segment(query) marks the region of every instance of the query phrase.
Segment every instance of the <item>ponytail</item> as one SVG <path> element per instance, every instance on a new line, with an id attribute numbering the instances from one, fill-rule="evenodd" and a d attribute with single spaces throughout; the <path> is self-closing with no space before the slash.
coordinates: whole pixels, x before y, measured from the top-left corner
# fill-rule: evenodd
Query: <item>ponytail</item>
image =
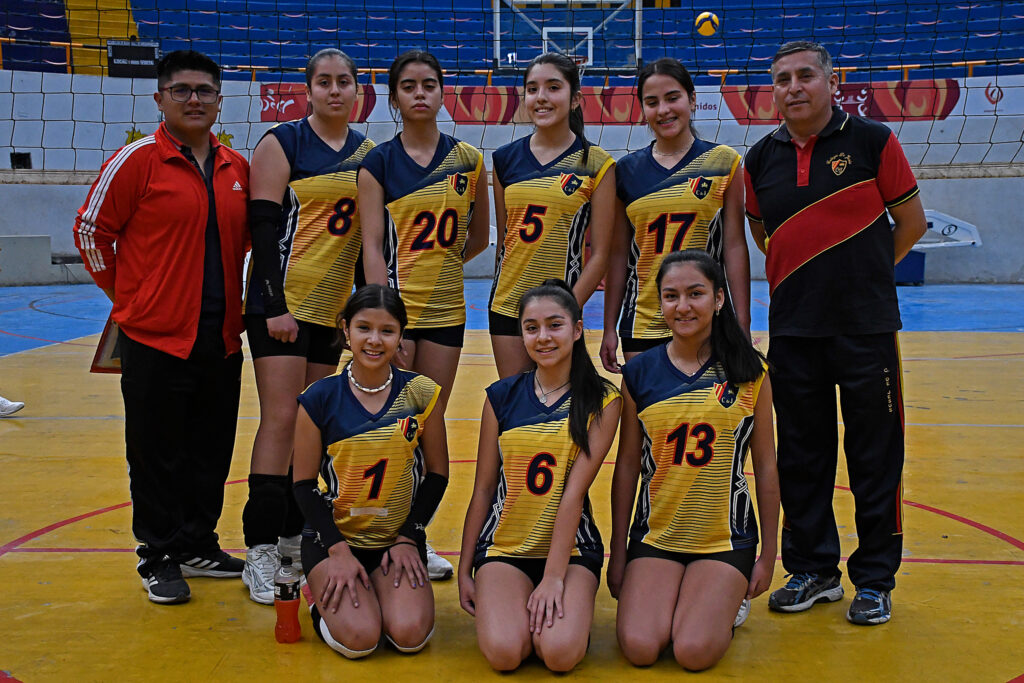
<path id="1" fill-rule="evenodd" d="M 589 456 L 588 427 L 592 419 L 600 420 L 603 408 L 604 397 L 612 384 L 599 375 L 588 351 L 583 334 L 573 343 L 569 380 L 572 393 L 569 412 L 569 430 L 572 440 L 580 450 Z M 551 278 L 524 293 L 520 301 L 519 316 L 521 322 L 525 308 L 533 299 L 544 298 L 552 299 L 568 312 L 574 325 L 582 320 L 582 310 L 568 284 L 561 279 Z"/>

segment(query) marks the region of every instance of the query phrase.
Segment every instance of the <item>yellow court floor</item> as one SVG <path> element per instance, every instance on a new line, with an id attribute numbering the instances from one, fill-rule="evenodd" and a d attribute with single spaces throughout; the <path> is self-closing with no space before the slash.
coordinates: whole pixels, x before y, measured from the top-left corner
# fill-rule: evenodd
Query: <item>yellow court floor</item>
<path id="1" fill-rule="evenodd" d="M 0 625 L 0 681 L 233 680 L 497 680 L 477 650 L 472 619 L 459 608 L 455 581 L 436 583 L 437 631 L 431 644 L 419 655 L 406 657 L 384 647 L 367 660 L 351 662 L 332 652 L 314 637 L 307 614 L 302 616 L 303 639 L 292 645 L 278 645 L 273 636 L 274 610 L 251 601 L 239 580 L 191 579 L 192 601 L 182 606 L 155 606 L 148 601 L 136 574 L 123 443 L 123 413 L 117 377 L 88 374 L 95 336 L 0 357 L 2 384 L 17 387 L 28 407 L 13 418 L 0 420 L 0 498 L 4 502 L 0 523 Z M 706 681 L 745 679 L 768 681 L 1007 681 L 1024 675 L 1024 515 L 1021 510 L 1024 499 L 1024 334 L 911 332 L 902 334 L 907 432 L 907 461 L 904 484 L 905 556 L 894 595 L 894 618 L 887 626 L 853 627 L 844 618 L 851 592 L 843 602 L 817 606 L 804 614 L 778 615 L 767 610 L 767 596 L 760 596 L 721 664 L 699 676 Z M 452 482 L 429 536 L 434 546 L 456 563 L 464 512 L 471 491 L 482 388 L 496 378 L 486 332 L 470 332 L 448 416 Z M 653 680 L 686 676 L 668 656 L 649 669 L 634 669 L 619 655 L 614 634 L 615 603 L 603 586 L 599 592 L 589 655 L 570 677 L 581 680 Z M 220 530 L 223 547 L 237 553 L 243 546 L 240 523 L 251 444 L 259 416 L 251 366 L 247 362 L 235 454 Z M 855 547 L 852 501 L 841 466 L 834 498 L 846 555 Z M 591 493 L 598 521 L 607 535 L 612 465 L 606 464 Z M 533 660 L 507 678 L 529 679 L 553 677 Z M 785 582 L 779 562 L 773 588 Z M 596 351 L 599 335 L 590 334 L 591 349 Z"/>

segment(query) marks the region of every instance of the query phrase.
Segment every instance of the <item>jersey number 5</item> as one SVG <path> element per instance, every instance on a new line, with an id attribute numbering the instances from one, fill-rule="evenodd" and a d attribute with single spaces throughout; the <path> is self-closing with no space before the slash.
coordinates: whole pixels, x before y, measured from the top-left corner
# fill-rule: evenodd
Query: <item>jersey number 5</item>
<path id="1" fill-rule="evenodd" d="M 368 500 L 374 500 L 378 498 L 380 494 L 386 471 L 388 462 L 387 458 L 382 458 L 376 463 L 364 471 L 363 479 L 372 479 Z"/>
<path id="2" fill-rule="evenodd" d="M 528 465 L 526 476 L 526 484 L 529 491 L 535 495 L 544 495 L 548 493 L 552 486 L 554 477 L 552 469 L 557 464 L 554 456 L 550 453 L 542 452 L 535 455 Z"/>
<path id="3" fill-rule="evenodd" d="M 455 244 L 458 233 L 458 212 L 454 209 L 448 208 L 441 215 L 439 220 L 432 211 L 422 211 L 415 217 L 413 224 L 417 226 L 422 224 L 422 228 L 415 238 L 410 246 L 410 251 L 430 250 L 434 247 L 434 240 L 429 237 L 436 230 L 437 244 L 445 249 Z"/>
<path id="4" fill-rule="evenodd" d="M 684 460 L 692 467 L 703 467 L 711 461 L 713 454 L 713 445 L 717 435 L 713 427 L 706 423 L 700 423 L 691 427 L 689 423 L 683 423 L 668 435 L 666 443 L 671 443 L 675 440 L 675 449 L 673 457 L 673 465 L 682 465 Z M 696 438 L 696 448 L 693 452 L 685 450 L 689 436 Z"/>
<path id="5" fill-rule="evenodd" d="M 677 251 L 681 249 L 682 244 L 689 229 L 692 225 L 696 217 L 696 213 L 662 213 L 654 221 L 650 223 L 647 229 L 648 233 L 656 233 L 655 253 L 662 254 L 664 250 L 668 226 L 670 222 L 678 225 L 671 246 L 671 251 Z"/>
<path id="6" fill-rule="evenodd" d="M 540 238 L 543 232 L 544 226 L 541 216 L 545 215 L 548 207 L 531 204 L 527 206 L 522 219 L 522 225 L 525 227 L 520 228 L 520 238 L 523 242 L 530 243 L 534 242 Z"/>

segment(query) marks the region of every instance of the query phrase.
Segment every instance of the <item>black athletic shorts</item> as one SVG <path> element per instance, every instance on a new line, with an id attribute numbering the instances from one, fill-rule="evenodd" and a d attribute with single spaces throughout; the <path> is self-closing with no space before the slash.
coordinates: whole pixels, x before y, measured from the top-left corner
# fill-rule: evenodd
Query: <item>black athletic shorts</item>
<path id="1" fill-rule="evenodd" d="M 641 353 L 665 344 L 671 340 L 671 335 L 667 337 L 658 339 L 643 339 L 631 337 L 620 337 L 622 353 Z"/>
<path id="2" fill-rule="evenodd" d="M 522 336 L 520 323 L 518 318 L 503 315 L 492 311 L 488 311 L 489 331 L 492 336 Z"/>
<path id="3" fill-rule="evenodd" d="M 712 560 L 726 563 L 740 571 L 749 581 L 756 558 L 756 547 L 753 547 L 713 553 L 680 553 L 662 550 L 651 545 L 640 542 L 630 542 L 627 551 L 627 562 L 642 557 L 664 559 L 677 562 L 685 566 L 693 562 L 701 560 Z"/>
<path id="4" fill-rule="evenodd" d="M 317 539 L 314 532 L 307 529 L 303 531 L 300 553 L 302 562 L 303 571 L 307 574 L 318 564 L 329 557 L 328 551 Z M 356 547 L 350 544 L 349 548 L 354 556 L 363 566 L 368 575 L 381 565 L 384 556 L 390 548 L 380 548 L 368 549 Z M 426 548 L 423 546 L 418 548 L 421 559 L 425 568 L 427 561 Z"/>
<path id="5" fill-rule="evenodd" d="M 474 572 L 478 571 L 483 565 L 494 562 L 500 562 L 511 565 L 524 573 L 531 581 L 535 587 L 540 583 L 543 577 L 546 564 L 546 558 L 527 558 L 494 556 L 479 558 L 474 561 Z M 594 558 L 582 556 L 571 556 L 568 564 L 582 566 L 592 572 L 600 584 L 602 562 Z"/>
<path id="6" fill-rule="evenodd" d="M 462 348 L 464 344 L 465 324 L 460 325 L 434 328 L 412 329 L 406 328 L 403 333 L 403 338 L 414 342 L 418 342 L 422 340 L 428 341 L 439 345 L 458 348 Z"/>
<path id="7" fill-rule="evenodd" d="M 265 315 L 248 314 L 244 316 L 246 332 L 253 359 L 274 356 L 293 356 L 306 358 L 307 362 L 337 366 L 342 352 L 342 345 L 336 328 L 296 320 L 299 331 L 295 342 L 281 342 L 270 336 L 267 330 Z"/>

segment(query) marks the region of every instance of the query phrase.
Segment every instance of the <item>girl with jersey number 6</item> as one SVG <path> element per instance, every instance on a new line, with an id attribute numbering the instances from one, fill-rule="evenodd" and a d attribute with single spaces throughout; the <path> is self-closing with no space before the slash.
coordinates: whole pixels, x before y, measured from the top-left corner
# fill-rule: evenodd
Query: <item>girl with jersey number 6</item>
<path id="1" fill-rule="evenodd" d="M 401 114 L 402 132 L 369 153 L 359 172 L 359 208 L 363 229 L 363 262 L 367 282 L 391 285 L 401 293 L 410 318 L 396 360 L 399 365 L 430 377 L 442 387 L 437 411 L 443 416 L 455 379 L 464 340 L 466 314 L 462 265 L 487 247 L 489 228 L 487 186 L 482 154 L 475 147 L 440 132 L 436 120 L 443 100 L 443 74 L 437 59 L 426 51 L 406 51 L 393 62 L 388 73 L 389 102 Z M 431 576 L 436 579 L 452 577 L 452 566 L 428 547 Z M 446 433 L 442 419 L 438 423 L 447 449 Z"/>
<path id="2" fill-rule="evenodd" d="M 356 189 L 357 166 L 374 144 L 348 125 L 358 95 L 357 70 L 351 58 L 332 47 L 315 53 L 305 68 L 310 115 L 274 126 L 262 137 L 253 154 L 250 176 L 252 253 L 244 304 L 246 331 L 252 355 L 260 408 L 260 421 L 252 449 L 248 500 L 241 516 L 247 553 L 242 578 L 253 600 L 267 605 L 274 602 L 274 577 L 284 552 L 299 565 L 299 536 L 303 523 L 291 495 L 290 471 L 298 395 L 309 384 L 336 371 L 341 352 L 334 321 L 351 293 L 361 242 Z"/>
<path id="3" fill-rule="evenodd" d="M 764 592 L 770 585 L 776 562 L 779 502 L 770 388 L 764 357 L 751 346 L 728 303 L 723 270 L 705 251 L 693 249 L 666 255 L 656 275 L 662 314 L 673 339 L 625 363 L 621 444 L 613 475 L 611 556 L 607 578 L 610 591 L 618 599 L 617 634 L 624 656 L 636 666 L 651 665 L 671 641 L 676 662 L 688 670 L 702 670 L 714 665 L 726 652 L 741 603 Z M 748 451 L 752 452 L 762 552 L 755 562 L 758 539 L 757 521 L 743 470 Z M 632 527 L 628 519 L 636 501 Z"/>
<path id="4" fill-rule="evenodd" d="M 447 486 L 448 464 L 443 446 L 442 415 L 435 410 L 441 390 L 430 378 L 394 367 L 393 363 L 407 320 L 405 308 L 396 291 L 380 285 L 366 285 L 352 294 L 338 321 L 351 349 L 352 359 L 342 372 L 314 383 L 300 395 L 295 442 L 295 496 L 307 521 L 300 550 L 314 602 L 311 613 L 316 632 L 328 646 L 350 659 L 372 654 L 382 635 L 401 653 L 419 652 L 431 638 L 434 625 L 434 599 L 427 573 L 424 527 L 435 512 Z M 321 494 L 317 478 L 319 470 L 328 489 Z"/>
<path id="5" fill-rule="evenodd" d="M 494 198 L 497 233 L 496 273 L 489 300 L 489 325 L 493 353 L 499 377 L 507 377 L 526 370 L 531 362 L 520 339 L 519 302 L 524 292 L 551 277 L 567 281 L 581 307 L 585 304 L 604 277 L 613 227 L 615 184 L 615 163 L 608 153 L 585 139 L 579 71 L 575 63 L 562 53 L 549 52 L 532 59 L 524 75 L 525 107 L 535 127 L 534 133 L 502 147 L 493 153 Z M 589 229 L 591 252 L 584 265 L 584 237 Z"/>
<path id="6" fill-rule="evenodd" d="M 549 280 L 523 294 L 519 314 L 523 344 L 536 369 L 503 379 L 489 386 L 483 412 L 474 491 L 466 516 L 459 567 L 460 605 L 475 618 L 479 647 L 492 667 L 499 671 L 512 671 L 533 651 L 554 671 L 570 671 L 586 654 L 603 557 L 603 547 L 591 510 L 588 493 L 615 435 L 621 402 L 618 390 L 598 375 L 583 340 L 582 310 L 567 283 L 559 280 Z"/>

